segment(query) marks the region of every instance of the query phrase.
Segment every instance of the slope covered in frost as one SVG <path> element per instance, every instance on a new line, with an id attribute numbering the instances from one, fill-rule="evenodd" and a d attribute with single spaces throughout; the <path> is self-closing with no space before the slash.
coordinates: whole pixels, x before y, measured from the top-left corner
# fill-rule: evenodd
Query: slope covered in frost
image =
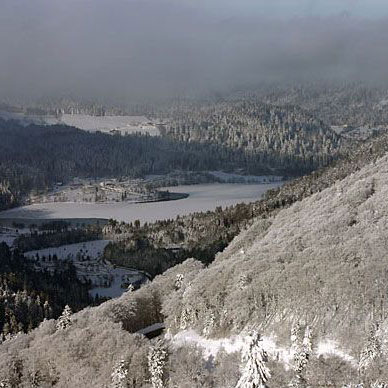
<path id="1" fill-rule="evenodd" d="M 265 338 L 260 345 L 269 356 L 268 365 L 272 375 L 268 387 L 280 387 L 296 381 L 311 386 L 348 386 L 362 382 L 366 388 L 377 382 L 387 381 L 388 327 L 386 320 L 388 285 L 388 205 L 386 200 L 388 192 L 388 156 L 384 156 L 329 187 L 276 213 L 269 218 L 257 218 L 253 225 L 242 233 L 206 268 L 192 258 L 169 270 L 135 292 L 127 292 L 121 297 L 93 308 L 88 308 L 72 316 L 70 326 L 60 331 L 54 320 L 45 322 L 31 333 L 21 335 L 0 345 L 0 382 L 16 381 L 17 386 L 30 386 L 38 378 L 42 386 L 73 387 L 110 386 L 112 371 L 121 370 L 127 387 L 150 387 L 149 341 L 135 333 L 149 326 L 164 321 L 168 334 L 165 338 L 169 355 L 165 365 L 167 387 L 234 388 L 241 376 L 245 364 L 240 364 L 240 352 L 244 339 L 238 347 L 232 339 L 245 337 L 252 328 Z"/>
<path id="2" fill-rule="evenodd" d="M 388 306 L 388 264 L 387 260 L 388 248 L 388 157 L 386 156 L 332 186 L 279 212 L 273 219 L 258 219 L 252 227 L 238 236 L 224 252 L 218 255 L 214 263 L 204 270 L 185 292 L 179 302 L 171 301 L 172 306 L 165 306 L 166 311 L 170 312 L 168 322 L 179 331 L 182 314 L 187 322 L 185 326 L 201 331 L 210 331 L 214 336 L 240 332 L 248 327 L 258 327 L 263 331 L 275 331 L 279 337 L 287 338 L 292 322 L 299 321 L 313 326 L 316 335 L 336 339 L 357 353 L 364 344 L 372 324 L 377 321 L 383 324 Z"/>

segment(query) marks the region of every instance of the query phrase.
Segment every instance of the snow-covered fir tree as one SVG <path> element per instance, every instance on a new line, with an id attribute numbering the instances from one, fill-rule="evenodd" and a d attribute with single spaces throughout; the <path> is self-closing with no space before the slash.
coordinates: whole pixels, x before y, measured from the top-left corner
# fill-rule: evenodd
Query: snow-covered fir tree
<path id="1" fill-rule="evenodd" d="M 124 360 L 120 360 L 115 366 L 111 375 L 111 379 L 112 381 L 110 387 L 113 388 L 126 388 L 127 384 L 128 368 L 125 361 Z"/>
<path id="2" fill-rule="evenodd" d="M 239 288 L 242 290 L 247 286 L 250 280 L 248 276 L 249 275 L 243 274 L 241 274 L 238 282 Z"/>
<path id="3" fill-rule="evenodd" d="M 213 311 L 212 311 L 206 316 L 203 330 L 203 334 L 206 336 L 209 336 L 212 332 L 215 326 L 216 322 L 216 317 Z"/>
<path id="4" fill-rule="evenodd" d="M 305 378 L 306 369 L 310 355 L 312 351 L 311 330 L 308 325 L 306 326 L 304 336 L 302 340 L 300 332 L 301 330 L 299 323 L 296 323 L 291 330 L 291 344 L 292 351 L 294 355 L 294 364 L 293 368 L 295 373 L 295 377 L 294 378 L 289 385 L 289 387 L 298 388 L 303 388 L 307 386 L 306 377 Z"/>
<path id="5" fill-rule="evenodd" d="M 59 330 L 63 330 L 71 326 L 71 318 L 72 312 L 71 308 L 67 305 L 66 305 L 61 316 L 59 317 L 56 326 L 58 331 Z"/>
<path id="6" fill-rule="evenodd" d="M 187 328 L 190 321 L 190 315 L 191 317 L 190 309 L 188 308 L 184 308 L 181 313 L 179 326 L 181 330 L 185 330 Z"/>
<path id="7" fill-rule="evenodd" d="M 48 319 L 52 318 L 52 309 L 47 300 L 44 303 L 43 308 L 44 314 L 44 318 Z"/>
<path id="8" fill-rule="evenodd" d="M 388 384 L 384 382 L 376 381 L 371 385 L 371 388 L 388 388 Z"/>
<path id="9" fill-rule="evenodd" d="M 184 275 L 180 273 L 176 275 L 175 283 L 174 286 L 175 290 L 178 290 L 182 287 L 184 279 Z"/>
<path id="10" fill-rule="evenodd" d="M 168 352 L 166 346 L 162 340 L 158 340 L 155 345 L 151 347 L 148 355 L 148 364 L 149 370 L 151 377 L 151 383 L 153 388 L 164 388 L 166 379 L 166 366 L 168 359 Z"/>
<path id="11" fill-rule="evenodd" d="M 377 323 L 371 328 L 367 343 L 365 347 L 362 351 L 360 356 L 359 367 L 359 371 L 362 375 L 365 371 L 381 353 L 381 342 L 378 333 L 379 327 Z"/>
<path id="12" fill-rule="evenodd" d="M 262 340 L 259 334 L 255 330 L 249 334 L 247 343 L 244 347 L 242 354 L 242 360 L 244 364 L 241 376 L 235 388 L 267 388 L 267 383 L 271 376 L 269 368 L 266 365 L 268 358 L 267 354 L 263 348 L 262 344 Z"/>
<path id="13" fill-rule="evenodd" d="M 35 371 L 30 371 L 28 375 L 29 375 L 29 379 L 30 387 L 33 388 L 37 388 L 42 386 L 43 380 L 41 374 L 39 370 L 33 370 Z"/>

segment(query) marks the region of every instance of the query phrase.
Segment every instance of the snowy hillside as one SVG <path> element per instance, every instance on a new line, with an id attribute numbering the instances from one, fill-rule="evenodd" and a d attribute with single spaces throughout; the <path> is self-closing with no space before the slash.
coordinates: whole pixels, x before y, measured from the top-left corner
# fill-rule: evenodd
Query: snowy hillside
<path id="1" fill-rule="evenodd" d="M 275 328 L 280 320 L 292 321 L 299 318 L 307 322 L 314 323 L 319 331 L 335 330 L 335 335 L 353 346 L 356 336 L 361 335 L 364 323 L 383 318 L 387 301 L 385 295 L 387 280 L 385 256 L 388 252 L 386 237 L 388 230 L 388 206 L 386 199 L 388 192 L 388 156 L 329 188 L 306 199 L 281 212 L 271 220 L 257 220 L 254 226 L 236 238 L 228 248 L 216 258 L 215 262 L 192 284 L 190 291 L 182 300 L 182 306 L 187 305 L 188 301 L 200 319 L 192 321 L 192 326 L 203 330 L 204 318 L 210 314 L 216 314 L 216 321 L 223 320 L 223 324 L 215 325 L 214 330 L 238 331 L 249 325 Z M 227 317 L 221 316 L 224 309 L 228 310 Z M 221 304 L 218 298 L 220 294 L 224 295 Z"/>
<path id="2" fill-rule="evenodd" d="M 135 292 L 127 292 L 121 297 L 94 308 L 88 308 L 70 317 L 69 326 L 63 330 L 53 321 L 44 322 L 38 329 L 5 342 L 0 347 L 0 380 L 9 378 L 9 370 L 19 358 L 25 371 L 21 378 L 28 382 L 28 371 L 38 367 L 43 381 L 50 381 L 54 372 L 59 387 L 109 386 L 117 376 L 122 376 L 128 387 L 150 387 L 150 378 L 155 378 L 154 359 L 160 357 L 160 376 L 166 387 L 244 387 L 243 382 L 252 379 L 269 387 L 300 386 L 321 387 L 353 387 L 362 382 L 364 387 L 384 387 L 387 381 L 388 327 L 386 316 L 388 309 L 388 269 L 386 259 L 388 252 L 387 236 L 388 232 L 388 155 L 380 159 L 332 186 L 279 212 L 269 219 L 257 219 L 254 225 L 234 239 L 228 248 L 207 268 L 192 258 L 169 270 Z M 165 343 L 147 340 L 135 332 L 162 322 L 166 325 Z"/>

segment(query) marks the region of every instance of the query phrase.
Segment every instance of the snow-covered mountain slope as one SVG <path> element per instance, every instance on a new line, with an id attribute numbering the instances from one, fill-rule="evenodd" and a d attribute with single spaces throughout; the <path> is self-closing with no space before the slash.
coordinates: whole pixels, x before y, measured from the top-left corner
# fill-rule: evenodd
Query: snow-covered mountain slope
<path id="1" fill-rule="evenodd" d="M 191 281 L 203 267 L 201 263 L 191 259 L 167 272 L 135 292 L 128 291 L 119 298 L 108 301 L 97 307 L 87 308 L 72 315 L 69 326 L 65 329 L 58 329 L 58 320 L 45 321 L 36 329 L 26 334 L 19 334 L 10 340 L 0 343 L 0 386 L 11 387 L 32 387 L 35 380 L 36 386 L 70 388 L 110 387 L 111 374 L 116 364 L 123 359 L 131 371 L 129 387 L 151 387 L 146 380 L 150 378 L 147 363 L 147 354 L 151 343 L 143 336 L 136 333 L 141 329 L 163 320 L 161 309 L 161 302 L 174 293 L 176 276 L 184 272 L 186 281 Z"/>
<path id="2" fill-rule="evenodd" d="M 360 340 L 368 335 L 369 325 L 376 321 L 384 321 L 388 307 L 388 239 L 388 155 L 331 187 L 280 212 L 271 220 L 258 220 L 250 229 L 238 236 L 224 252 L 218 255 L 215 262 L 195 279 L 180 301 L 179 308 L 174 304 L 174 312 L 169 318 L 170 325 L 174 326 L 178 316 L 183 314 L 188 321 L 187 326 L 201 331 L 206 330 L 206 322 L 213 321 L 213 333 L 238 332 L 247 327 L 257 327 L 263 330 L 276 330 L 281 335 L 284 328 L 289 328 L 281 322 L 302 321 L 315 327 L 317 335 L 326 335 L 342 341 L 359 352 Z"/>
<path id="3" fill-rule="evenodd" d="M 147 364 L 148 342 L 133 332 L 164 320 L 171 342 L 169 367 L 171 383 L 168 387 L 235 387 L 239 376 L 239 358 L 234 353 L 205 351 L 206 365 L 191 346 L 196 345 L 206 349 L 229 343 L 236 335 L 242 337 L 251 329 L 257 329 L 264 337 L 263 346 L 270 344 L 271 387 L 287 386 L 296 370 L 293 356 L 293 347 L 290 330 L 295 338 L 304 331 L 308 346 L 312 345 L 307 366 L 303 373 L 310 386 L 336 386 L 364 382 L 366 388 L 374 382 L 388 379 L 386 366 L 388 351 L 388 325 L 386 319 L 388 308 L 388 154 L 330 187 L 279 212 L 270 219 L 257 219 L 254 225 L 235 238 L 228 248 L 207 269 L 192 259 L 169 270 L 138 291 L 126 293 L 120 298 L 74 314 L 70 328 L 57 331 L 54 321 L 45 322 L 37 329 L 0 345 L 0 378 L 8 378 L 11 363 L 21 359 L 23 366 L 22 378 L 26 381 L 32 368 L 41 368 L 41 374 L 48 377 L 53 369 L 58 377 L 57 387 L 73 387 L 108 386 L 112 369 L 123 358 L 128 366 L 128 376 L 136 375 L 129 387 L 147 387 L 149 375 Z"/>

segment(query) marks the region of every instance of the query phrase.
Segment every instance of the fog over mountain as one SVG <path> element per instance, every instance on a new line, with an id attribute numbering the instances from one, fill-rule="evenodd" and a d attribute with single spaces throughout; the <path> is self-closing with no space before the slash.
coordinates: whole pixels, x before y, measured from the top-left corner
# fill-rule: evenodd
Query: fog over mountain
<path id="1" fill-rule="evenodd" d="M 301 0 L 256 1 L 246 0 L 237 2 L 215 0 L 205 1 L 147 0 L 143 1 L 125 0 L 60 0 L 2 0 L 0 18 L 0 98 L 19 97 L 56 97 L 71 95 L 80 98 L 102 98 L 114 101 L 134 101 L 141 99 L 169 97 L 217 92 L 259 83 L 325 79 L 358 80 L 380 82 L 388 77 L 386 44 L 388 33 L 388 5 L 382 1 L 355 1 L 347 0 L 320 2 Z"/>

